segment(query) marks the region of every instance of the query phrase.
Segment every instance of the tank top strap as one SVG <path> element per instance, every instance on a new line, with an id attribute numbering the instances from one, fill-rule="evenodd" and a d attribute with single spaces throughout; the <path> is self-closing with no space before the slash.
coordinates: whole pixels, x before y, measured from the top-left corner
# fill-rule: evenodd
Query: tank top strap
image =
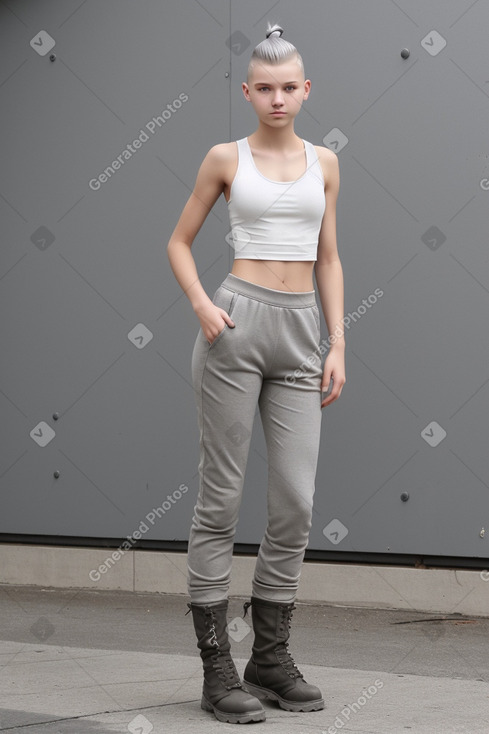
<path id="1" fill-rule="evenodd" d="M 324 187 L 324 176 L 319 158 L 315 149 L 314 145 L 308 140 L 304 140 L 306 148 L 307 162 L 307 167 L 308 173 L 317 177 Z"/>
<path id="2" fill-rule="evenodd" d="M 255 174 L 252 155 L 246 138 L 241 138 L 236 141 L 238 149 L 238 165 L 236 175 L 245 176 L 249 176 Z"/>
<path id="3" fill-rule="evenodd" d="M 238 146 L 239 154 L 240 161 L 249 160 L 247 161 L 252 162 L 252 157 L 248 142 L 246 136 L 236 141 Z"/>

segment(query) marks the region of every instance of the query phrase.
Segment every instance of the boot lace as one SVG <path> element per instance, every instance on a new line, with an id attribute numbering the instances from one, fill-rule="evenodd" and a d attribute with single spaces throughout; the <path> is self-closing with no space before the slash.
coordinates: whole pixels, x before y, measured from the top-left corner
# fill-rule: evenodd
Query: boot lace
<path id="1" fill-rule="evenodd" d="M 210 611 L 210 620 L 209 629 L 211 633 L 210 643 L 217 648 L 211 657 L 213 661 L 213 667 L 216 671 L 219 678 L 227 689 L 236 688 L 243 688 L 234 662 L 229 652 L 224 652 L 220 649 L 215 626 L 215 616 L 211 606 Z"/>
<path id="2" fill-rule="evenodd" d="M 223 684 L 227 689 L 238 688 L 243 688 L 233 660 L 229 653 L 223 653 L 218 649 L 212 657 L 213 659 L 213 666 Z"/>
<path id="3" fill-rule="evenodd" d="M 220 648 L 215 624 L 216 620 L 215 613 L 211 607 L 206 610 L 206 624 L 210 633 L 209 643 L 215 647 L 215 651 L 210 656 L 213 662 L 212 666 L 225 687 L 229 690 L 233 688 L 242 688 L 242 684 L 233 659 L 229 652 L 223 652 Z M 191 610 L 191 605 L 187 604 L 188 608 L 187 615 Z"/>
<path id="4" fill-rule="evenodd" d="M 281 615 L 279 626 L 279 632 L 283 640 L 276 649 L 276 656 L 284 669 L 291 678 L 305 678 L 298 668 L 288 648 L 288 639 L 283 639 L 284 638 L 288 638 L 290 630 L 294 607 L 285 607 L 280 607 Z"/>
<path id="5" fill-rule="evenodd" d="M 305 678 L 298 668 L 288 648 L 288 638 L 290 633 L 291 621 L 293 614 L 294 605 L 290 606 L 285 605 L 280 607 L 281 616 L 279 623 L 279 637 L 275 651 L 276 657 L 288 675 L 292 678 Z M 247 600 L 243 605 L 244 611 L 243 619 L 245 617 L 252 602 Z"/>

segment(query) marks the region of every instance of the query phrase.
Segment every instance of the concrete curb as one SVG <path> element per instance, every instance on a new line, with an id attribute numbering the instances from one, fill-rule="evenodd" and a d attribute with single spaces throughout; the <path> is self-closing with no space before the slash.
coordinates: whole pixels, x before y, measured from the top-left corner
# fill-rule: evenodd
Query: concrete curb
<path id="1" fill-rule="evenodd" d="M 454 613 L 489 617 L 489 571 L 411 568 L 391 566 L 359 565 L 308 561 L 304 563 L 297 597 L 298 601 L 322 602 L 342 606 L 384 609 L 401 609 L 449 614 Z M 186 577 L 187 554 L 139 550 L 109 549 L 13 544 L 0 544 L 0 583 L 62 588 L 80 588 L 176 594 L 187 594 Z M 234 556 L 233 561 L 233 573 L 229 595 L 246 596 L 251 593 L 251 582 L 256 560 L 256 556 Z"/>

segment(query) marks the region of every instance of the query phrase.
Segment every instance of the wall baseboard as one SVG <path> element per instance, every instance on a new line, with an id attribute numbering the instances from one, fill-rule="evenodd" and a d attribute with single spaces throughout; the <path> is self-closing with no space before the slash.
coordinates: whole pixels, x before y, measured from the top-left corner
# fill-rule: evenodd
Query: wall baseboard
<path id="1" fill-rule="evenodd" d="M 471 615 L 489 617 L 489 571 L 365 565 L 304 561 L 296 601 L 323 603 L 341 606 L 387 609 L 399 609 L 434 613 Z M 14 544 L 0 544 L 0 584 L 103 590 L 119 590 L 154 593 L 187 594 L 186 568 L 187 554 L 183 552 L 171 552 L 132 550 L 125 551 L 108 549 Z M 233 556 L 233 570 L 229 596 L 250 596 L 256 556 Z"/>

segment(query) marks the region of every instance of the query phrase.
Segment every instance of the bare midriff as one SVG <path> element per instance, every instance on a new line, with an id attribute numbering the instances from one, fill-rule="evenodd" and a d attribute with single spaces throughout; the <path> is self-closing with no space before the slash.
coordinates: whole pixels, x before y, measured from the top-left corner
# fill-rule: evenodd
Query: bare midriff
<path id="1" fill-rule="evenodd" d="M 315 261 L 285 261 L 265 260 L 245 259 L 234 259 L 231 273 L 241 278 L 272 289 L 296 292 L 314 291 L 313 277 L 312 277 Z"/>

